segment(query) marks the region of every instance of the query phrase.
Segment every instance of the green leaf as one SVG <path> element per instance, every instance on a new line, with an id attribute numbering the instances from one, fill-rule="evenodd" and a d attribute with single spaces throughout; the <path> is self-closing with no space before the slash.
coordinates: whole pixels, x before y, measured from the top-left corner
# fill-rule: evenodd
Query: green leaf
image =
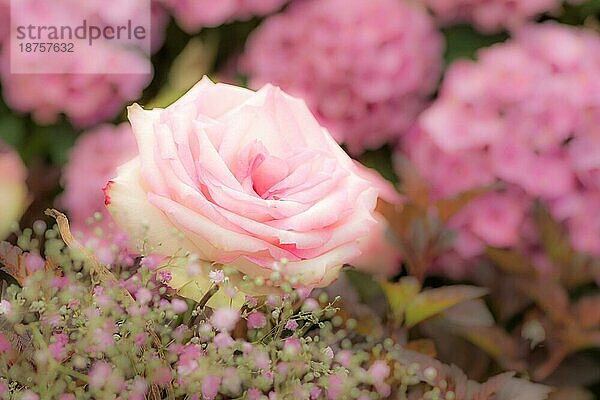
<path id="1" fill-rule="evenodd" d="M 528 258 L 513 250 L 507 250 L 489 247 L 486 250 L 486 256 L 504 271 L 510 274 L 534 276 L 537 274 L 537 270 L 531 263 Z"/>
<path id="2" fill-rule="evenodd" d="M 485 302 L 481 299 L 474 299 L 455 305 L 444 312 L 445 318 L 457 325 L 468 327 L 469 326 L 485 326 L 489 327 L 494 325 L 495 321 Z"/>
<path id="3" fill-rule="evenodd" d="M 356 290 L 361 301 L 366 304 L 380 297 L 384 296 L 382 289 L 378 282 L 375 281 L 371 275 L 355 270 L 347 270 L 345 273 L 348 280 Z"/>
<path id="4" fill-rule="evenodd" d="M 420 322 L 436 315 L 453 306 L 463 302 L 481 297 L 487 294 L 487 289 L 465 285 L 454 285 L 428 290 L 419 294 L 406 306 L 405 313 L 405 325 L 409 327 L 414 326 Z"/>
<path id="5" fill-rule="evenodd" d="M 497 327 L 469 327 L 460 331 L 461 336 L 469 341 L 495 359 L 501 365 L 506 369 L 521 370 L 526 366 L 518 358 L 518 343 L 503 330 Z"/>
<path id="6" fill-rule="evenodd" d="M 575 251 L 572 248 L 569 239 L 560 223 L 554 219 L 545 207 L 538 203 L 535 208 L 535 221 L 540 234 L 542 243 L 546 253 L 553 261 L 562 266 L 567 266 L 572 262 Z"/>
<path id="7" fill-rule="evenodd" d="M 449 27 L 443 30 L 444 35 L 446 39 L 446 49 L 445 60 L 447 65 L 460 58 L 474 59 L 478 49 L 491 46 L 492 44 L 502 42 L 507 39 L 508 35 L 504 33 L 492 35 L 484 35 L 475 30 L 472 26 L 466 25 L 459 25 Z"/>
<path id="8" fill-rule="evenodd" d="M 385 282 L 381 284 L 384 291 L 394 318 L 398 321 L 402 321 L 406 307 L 419 293 L 421 289 L 421 285 L 417 278 L 411 277 L 405 277 L 396 283 Z"/>
<path id="9" fill-rule="evenodd" d="M 387 180 L 395 184 L 399 183 L 399 179 L 395 172 L 392 162 L 392 150 L 389 146 L 385 146 L 376 150 L 366 152 L 360 157 L 359 161 L 366 166 L 377 171 Z"/>
<path id="10" fill-rule="evenodd" d="M 24 141 L 25 135 L 25 125 L 22 119 L 17 117 L 13 115 L 4 115 L 0 117 L 0 139 L 14 148 L 19 149 Z"/>
<path id="11" fill-rule="evenodd" d="M 442 221 L 446 222 L 466 207 L 472 201 L 494 189 L 493 185 L 463 192 L 453 197 L 437 201 L 435 205 L 438 211 L 438 216 Z"/>

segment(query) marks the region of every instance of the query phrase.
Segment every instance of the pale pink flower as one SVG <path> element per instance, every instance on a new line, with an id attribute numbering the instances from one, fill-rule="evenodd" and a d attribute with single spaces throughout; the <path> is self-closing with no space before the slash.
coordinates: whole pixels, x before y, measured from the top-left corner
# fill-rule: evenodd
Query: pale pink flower
<path id="1" fill-rule="evenodd" d="M 211 270 L 208 275 L 211 282 L 215 284 L 220 284 L 225 282 L 225 274 L 224 274 L 223 270 Z"/>
<path id="2" fill-rule="evenodd" d="M 35 272 L 43 270 L 45 265 L 45 261 L 39 254 L 33 253 L 28 253 L 25 257 L 25 266 L 28 273 L 31 274 Z"/>
<path id="3" fill-rule="evenodd" d="M 88 383 L 91 388 L 98 389 L 102 388 L 106 383 L 110 377 L 112 373 L 112 367 L 108 363 L 101 361 L 96 361 L 92 366 L 88 375 Z"/>
<path id="4" fill-rule="evenodd" d="M 12 350 L 12 346 L 10 342 L 4 335 L 0 333 L 0 353 L 7 353 Z"/>
<path id="5" fill-rule="evenodd" d="M 192 374 L 198 367 L 198 360 L 204 353 L 201 347 L 197 345 L 190 344 L 190 345 L 183 346 L 180 350 L 180 355 L 179 360 L 177 364 L 177 373 L 184 376 Z"/>
<path id="6" fill-rule="evenodd" d="M 206 78 L 168 108 L 146 111 L 137 105 L 130 108 L 129 115 L 138 143 L 140 156 L 121 167 L 105 193 L 109 211 L 134 242 L 143 240 L 159 254 L 174 255 L 183 249 L 198 255 L 201 260 L 226 264 L 251 277 L 270 278 L 274 264 L 287 260 L 279 272 L 285 276 L 298 278 L 298 286 L 326 286 L 336 278 L 342 265 L 360 254 L 358 239 L 366 235 L 375 221 L 372 214 L 380 188 L 364 176 L 362 167 L 351 160 L 319 124 L 303 102 L 268 84 L 258 92 L 222 84 L 215 84 Z M 209 284 L 208 275 L 195 274 Z"/>
<path id="7" fill-rule="evenodd" d="M 213 343 L 218 349 L 228 348 L 234 345 L 235 341 L 228 333 L 224 332 L 221 332 L 214 336 Z"/>
<path id="8" fill-rule="evenodd" d="M 291 337 L 284 340 L 283 351 L 291 356 L 294 356 L 298 354 L 301 350 L 301 343 L 299 339 L 294 337 Z"/>
<path id="9" fill-rule="evenodd" d="M 425 105 L 427 98 L 435 88 L 441 71 L 443 46 L 442 38 L 424 8 L 410 2 L 391 0 L 312 0 L 293 2 L 285 12 L 268 18 L 251 36 L 241 63 L 241 69 L 250 76 L 251 85 L 257 88 L 269 82 L 279 85 L 285 90 L 304 99 L 322 124 L 329 129 L 336 140 L 347 145 L 350 152 L 356 154 L 394 141 L 408 129 Z"/>
<path id="10" fill-rule="evenodd" d="M 36 393 L 30 390 L 27 390 L 22 394 L 21 399 L 24 400 L 39 400 L 40 398 L 40 396 Z"/>
<path id="11" fill-rule="evenodd" d="M 291 319 L 287 321 L 285 325 L 285 329 L 292 331 L 294 331 L 298 328 L 298 324 L 295 319 Z"/>
<path id="12" fill-rule="evenodd" d="M 260 312 L 256 311 L 248 315 L 247 320 L 247 324 L 249 329 L 258 329 L 263 328 L 266 324 L 266 318 L 264 314 Z"/>
<path id="13" fill-rule="evenodd" d="M 239 320 L 240 316 L 239 311 L 229 308 L 217 308 L 211 317 L 210 321 L 213 327 L 220 331 L 227 332 L 231 332 Z"/>
<path id="14" fill-rule="evenodd" d="M 151 301 L 153 296 L 151 291 L 149 289 L 145 288 L 140 288 L 135 294 L 136 301 L 143 305 L 147 304 Z"/>
<path id="15" fill-rule="evenodd" d="M 7 300 L 4 299 L 0 301 L 0 315 L 8 316 L 11 313 L 12 309 L 12 304 Z"/>
<path id="16" fill-rule="evenodd" d="M 256 388 L 251 388 L 247 390 L 247 395 L 250 400 L 261 400 L 263 397 L 262 391 Z"/>
<path id="17" fill-rule="evenodd" d="M 340 397 L 344 390 L 344 386 L 345 376 L 340 373 L 332 375 L 328 377 L 327 392 L 327 398 L 333 400 L 342 399 Z"/>
<path id="18" fill-rule="evenodd" d="M 204 399 L 209 400 L 214 400 L 219 392 L 220 387 L 222 378 L 220 376 L 212 375 L 208 375 L 203 378 L 201 388 L 202 386 L 202 394 Z"/>
<path id="19" fill-rule="evenodd" d="M 178 299 L 175 299 L 171 300 L 171 305 L 175 313 L 180 314 L 186 312 L 188 308 L 187 304 L 184 300 Z"/>
<path id="20" fill-rule="evenodd" d="M 369 368 L 368 373 L 372 378 L 374 382 L 383 382 L 390 374 L 390 367 L 386 362 L 381 360 L 376 360 Z"/>
<path id="21" fill-rule="evenodd" d="M 53 337 L 54 342 L 48 345 L 48 349 L 54 359 L 58 361 L 61 361 L 67 356 L 65 347 L 69 341 L 68 335 L 63 333 L 59 334 L 54 334 Z"/>

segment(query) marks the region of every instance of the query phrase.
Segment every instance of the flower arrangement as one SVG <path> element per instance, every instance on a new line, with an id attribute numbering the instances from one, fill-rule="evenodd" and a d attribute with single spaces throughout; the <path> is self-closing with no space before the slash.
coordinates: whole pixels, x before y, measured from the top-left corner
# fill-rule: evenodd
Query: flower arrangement
<path id="1" fill-rule="evenodd" d="M 265 400 L 289 399 L 518 400 L 591 400 L 600 390 L 600 301 L 600 129 L 600 43 L 597 1 L 235 0 L 89 0 L 0 0 L 0 400 L 80 399 Z M 15 42 L 29 23 L 36 34 L 65 23 L 67 35 L 79 26 L 104 29 L 72 55 L 30 51 L 27 65 L 14 63 Z M 151 43 L 110 41 L 111 27 L 118 25 L 129 34 L 141 30 Z M 29 68 L 61 67 L 61 73 L 33 73 Z M 142 72 L 121 74 L 123 67 Z"/>

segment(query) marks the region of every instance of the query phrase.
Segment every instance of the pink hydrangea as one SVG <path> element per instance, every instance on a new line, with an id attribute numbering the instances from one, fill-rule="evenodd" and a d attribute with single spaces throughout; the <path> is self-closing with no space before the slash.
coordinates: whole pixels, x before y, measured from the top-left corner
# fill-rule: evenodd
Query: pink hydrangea
<path id="1" fill-rule="evenodd" d="M 69 162 L 63 172 L 63 185 L 65 190 L 61 199 L 61 204 L 68 212 L 69 218 L 74 230 L 81 233 L 87 238 L 94 237 L 94 228 L 99 227 L 107 233 L 112 233 L 114 237 L 120 235 L 113 227 L 112 220 L 104 205 L 104 197 L 102 189 L 110 179 L 115 176 L 117 167 L 137 155 L 137 145 L 130 126 L 127 122 L 117 126 L 109 125 L 102 125 L 81 135 L 71 152 Z M 98 212 L 102 216 L 101 220 L 91 226 L 86 222 Z"/>
<path id="2" fill-rule="evenodd" d="M 9 36 L 10 32 L 10 0 L 0 0 L 0 47 L 5 39 Z"/>
<path id="3" fill-rule="evenodd" d="M 416 127 L 404 140 L 402 148 L 421 176 L 427 180 L 435 198 L 448 197 L 500 181 L 504 189 L 480 197 L 449 222 L 460 233 L 454 249 L 464 258 L 479 256 L 487 245 L 498 247 L 516 246 L 524 237 L 531 241 L 530 210 L 534 200 L 539 199 L 551 210 L 555 218 L 566 223 L 574 248 L 600 256 L 600 216 L 596 211 L 600 198 L 600 85 L 600 38 L 593 32 L 554 23 L 523 26 L 510 41 L 481 51 L 477 61 L 458 61 L 449 68 L 438 99 L 421 116 Z"/>
<path id="4" fill-rule="evenodd" d="M 31 113 L 36 122 L 43 125 L 55 123 L 60 113 L 64 113 L 74 125 L 81 127 L 91 126 L 95 123 L 113 118 L 122 108 L 128 102 L 139 97 L 145 87 L 150 81 L 150 75 L 136 74 L 11 74 L 7 64 L 3 61 L 0 76 L 2 82 L 4 99 L 13 110 L 24 113 Z M 104 53 L 100 50 L 92 55 L 86 56 L 84 62 L 103 62 L 109 70 L 114 63 L 134 63 L 141 62 L 134 53 Z M 7 58 L 6 49 L 0 57 Z"/>
<path id="5" fill-rule="evenodd" d="M 479 29 L 486 32 L 493 32 L 498 31 L 504 28 L 513 28 L 535 18 L 541 14 L 558 9 L 563 0 L 527 0 L 523 1 L 505 0 L 420 0 L 430 8 L 438 19 L 443 23 L 456 23 L 465 22 L 472 23 Z"/>
<path id="6" fill-rule="evenodd" d="M 351 152 L 356 154 L 368 149 L 377 148 L 387 142 L 392 142 L 408 128 L 425 105 L 425 100 L 435 88 L 440 74 L 443 45 L 441 36 L 425 10 L 416 5 L 394 0 L 310 0 L 292 3 L 285 12 L 268 18 L 250 37 L 240 68 L 250 76 L 250 85 L 257 88 L 269 81 L 306 100 L 313 112 L 338 141 L 346 144 Z"/>
<path id="7" fill-rule="evenodd" d="M 32 52 L 27 62 L 34 66 L 52 67 L 56 70 L 70 72 L 53 74 L 42 73 L 38 74 L 10 73 L 10 46 L 3 46 L 0 55 L 0 78 L 2 85 L 4 100 L 13 110 L 24 113 L 31 113 L 36 122 L 43 125 L 54 123 L 62 113 L 76 126 L 86 127 L 115 117 L 126 103 L 139 97 L 152 78 L 152 73 L 133 73 L 129 74 L 107 73 L 81 73 L 92 71 L 146 71 L 151 67 L 148 59 L 139 52 L 104 43 L 97 43 L 92 46 L 80 46 L 68 56 L 49 52 Z M 110 0 L 112 5 L 97 1 L 83 2 L 75 0 L 67 0 L 53 3 L 51 8 L 40 8 L 39 3 L 33 0 L 23 0 L 12 4 L 18 6 L 10 11 L 15 24 L 44 26 L 57 21 L 64 25 L 77 26 L 85 19 L 88 23 L 100 26 L 121 24 L 136 17 L 138 10 L 134 7 L 124 7 L 122 1 Z M 130 2 L 135 6 L 142 2 Z"/>
<path id="8" fill-rule="evenodd" d="M 171 10 L 180 26 L 188 32 L 194 32 L 204 27 L 212 27 L 236 20 L 244 20 L 256 16 L 266 15 L 276 11 L 282 7 L 289 0 L 221 0 L 217 1 L 211 0 L 160 0 Z"/>

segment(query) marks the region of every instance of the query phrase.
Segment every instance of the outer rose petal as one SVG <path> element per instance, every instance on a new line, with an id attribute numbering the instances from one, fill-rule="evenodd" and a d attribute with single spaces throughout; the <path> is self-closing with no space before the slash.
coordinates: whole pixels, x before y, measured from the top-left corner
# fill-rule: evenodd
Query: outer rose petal
<path id="1" fill-rule="evenodd" d="M 194 247 L 170 222 L 163 214 L 148 201 L 147 194 L 141 183 L 139 158 L 135 158 L 117 169 L 118 176 L 109 182 L 105 190 L 105 194 L 107 207 L 116 223 L 122 228 L 128 232 L 132 248 L 140 251 L 171 255 L 180 254 L 182 249 L 189 249 Z"/>
<path id="2" fill-rule="evenodd" d="M 382 215 L 377 213 L 375 217 L 378 223 L 372 227 L 369 235 L 362 240 L 361 250 L 362 254 L 350 263 L 359 269 L 371 273 L 382 278 L 392 276 L 398 272 L 401 258 L 397 239 L 393 234 L 386 219 Z"/>

